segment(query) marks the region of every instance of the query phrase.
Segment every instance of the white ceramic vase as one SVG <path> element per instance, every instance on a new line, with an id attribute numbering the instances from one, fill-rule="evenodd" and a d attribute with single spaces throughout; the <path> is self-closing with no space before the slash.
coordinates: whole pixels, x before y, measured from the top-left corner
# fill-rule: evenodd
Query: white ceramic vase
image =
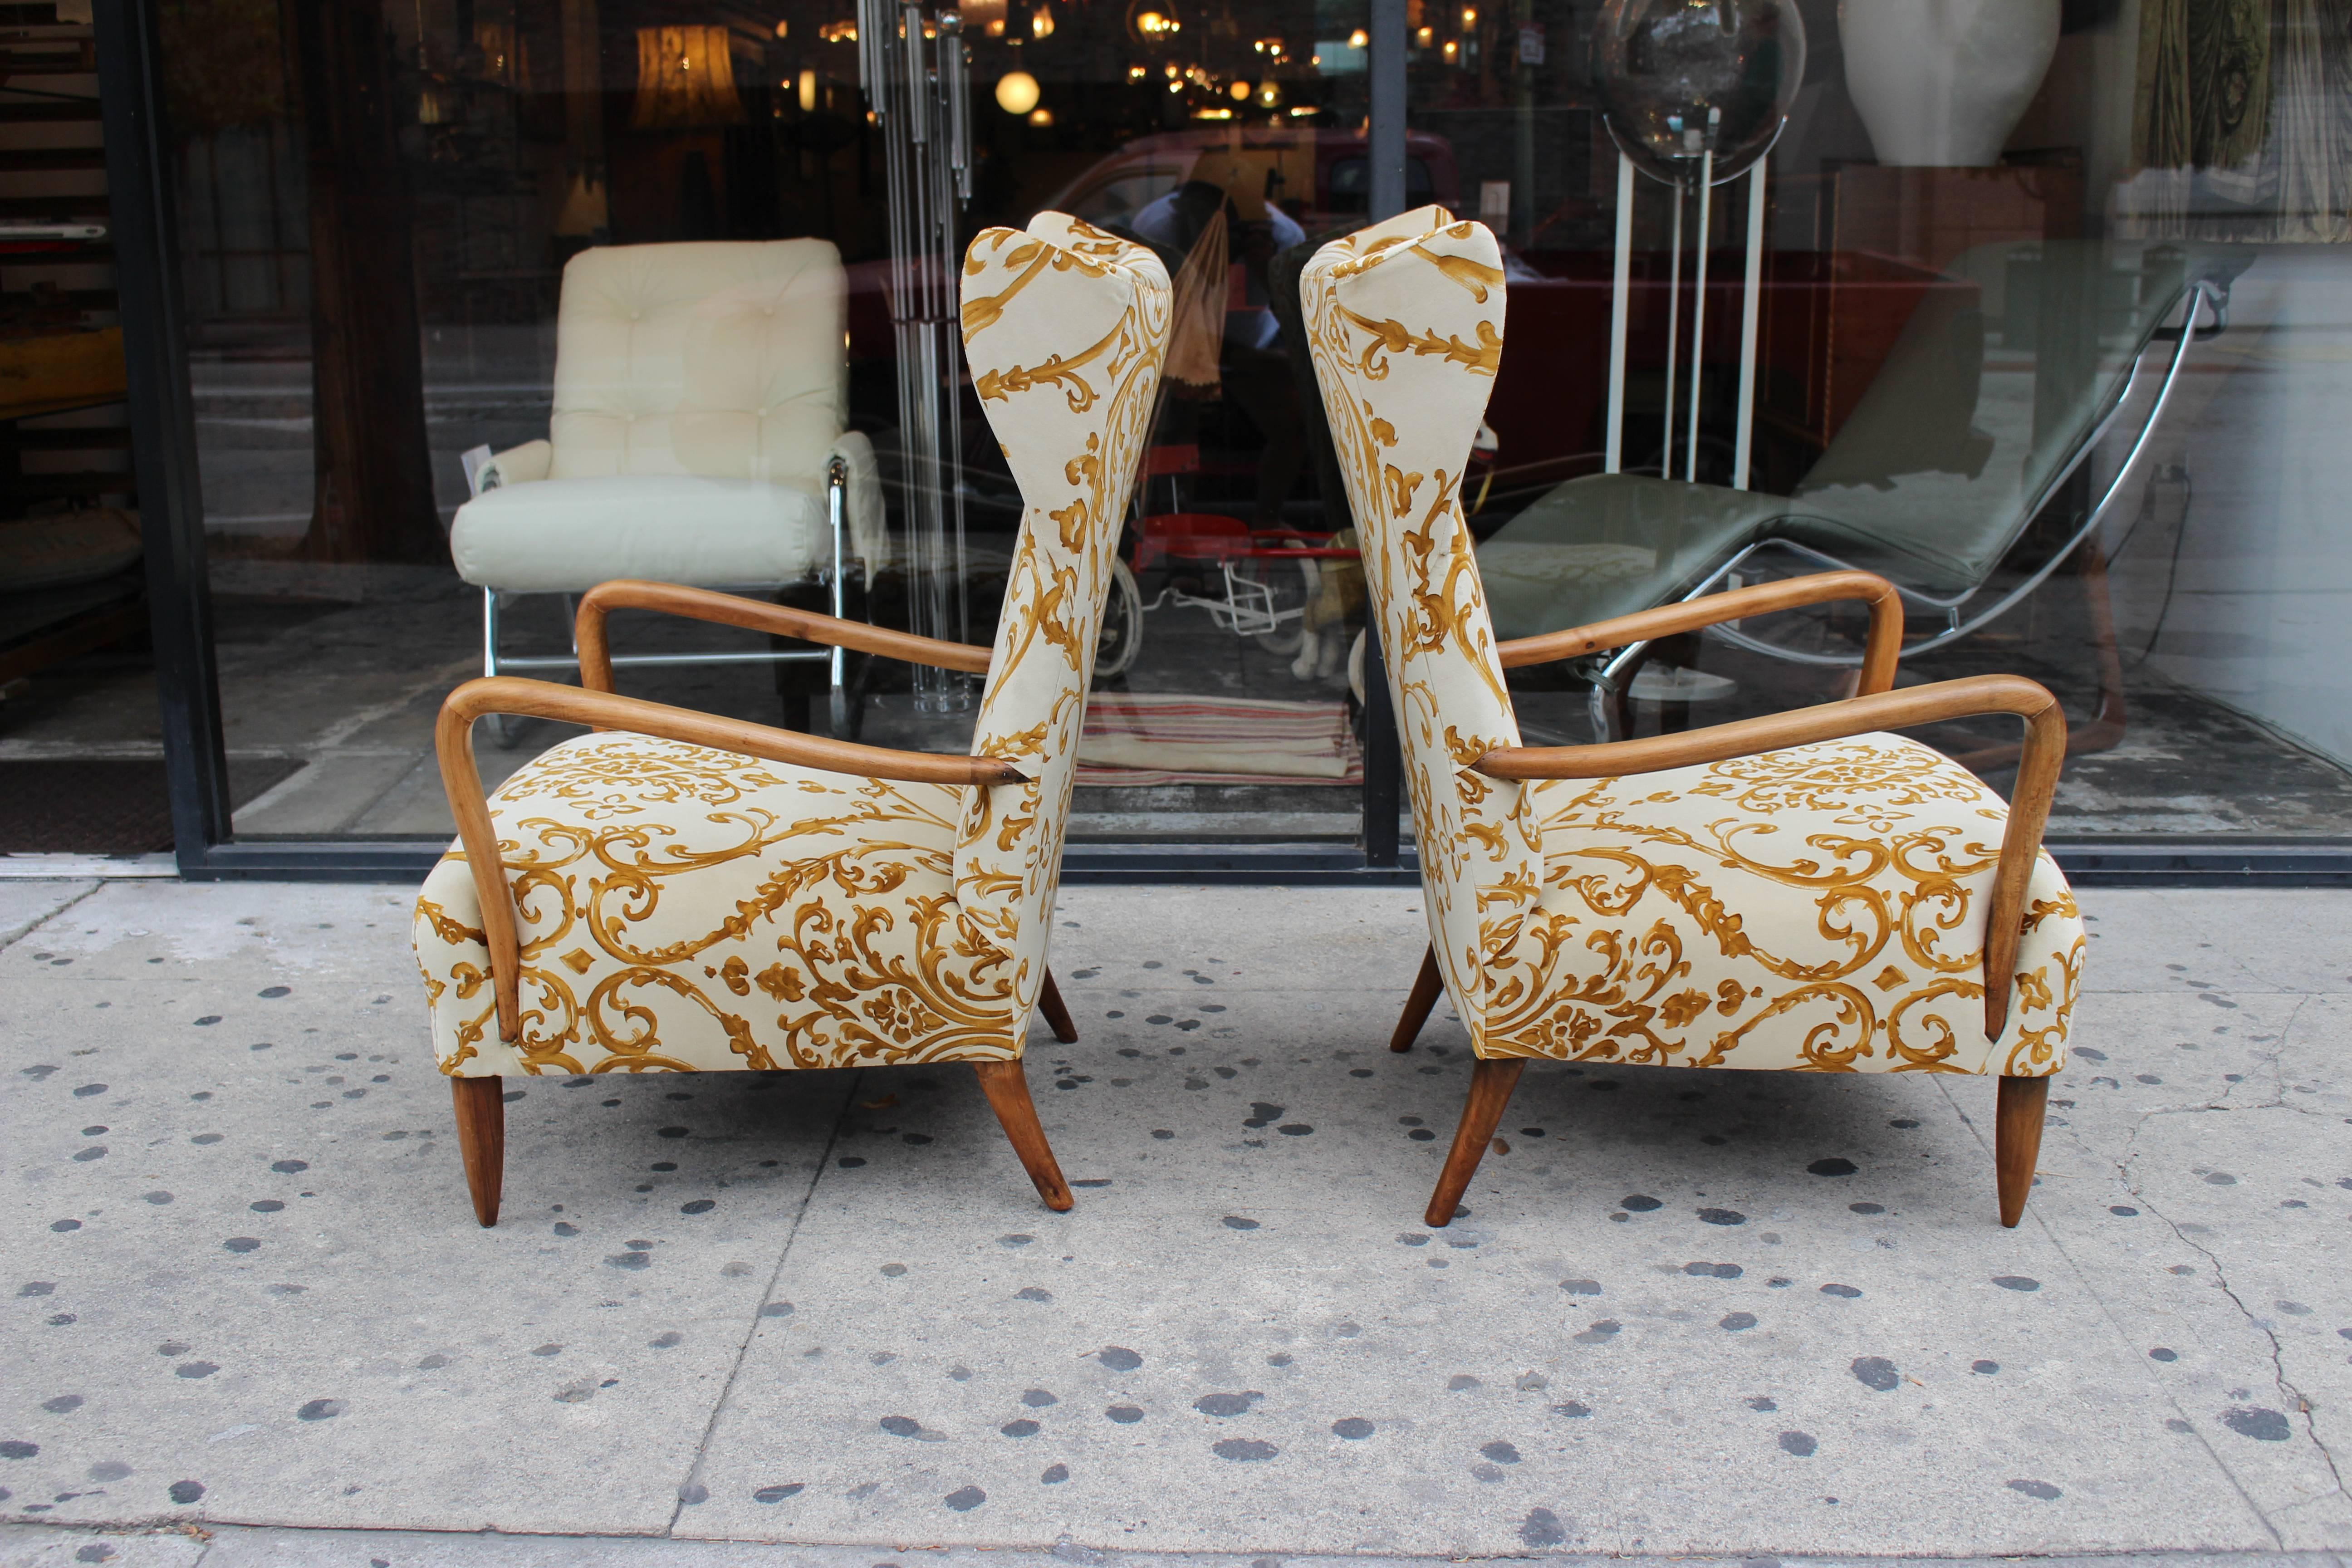
<path id="1" fill-rule="evenodd" d="M 1882 165 L 1982 166 L 1996 163 L 2005 141 L 2042 83 L 2055 50 L 2060 26 L 2060 0 L 1840 0 L 1840 26 L 1847 86 Z"/>

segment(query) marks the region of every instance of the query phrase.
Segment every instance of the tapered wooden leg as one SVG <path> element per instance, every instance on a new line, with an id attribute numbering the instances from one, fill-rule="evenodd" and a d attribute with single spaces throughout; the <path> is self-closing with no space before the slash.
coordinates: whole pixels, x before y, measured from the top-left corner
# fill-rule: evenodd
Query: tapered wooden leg
<path id="1" fill-rule="evenodd" d="M 2012 1228 L 2020 1223 L 2033 1180 L 2043 1130 L 2050 1079 L 2046 1077 L 2004 1077 L 2000 1078 L 1997 1101 L 1995 1151 L 2000 1224 Z"/>
<path id="2" fill-rule="evenodd" d="M 1393 1053 L 1409 1051 L 1443 990 L 1443 978 L 1433 945 L 1427 951 L 1392 1037 L 1390 1048 Z"/>
<path id="3" fill-rule="evenodd" d="M 1045 973 L 1038 1005 L 1058 1041 L 1065 1044 L 1076 1044 L 1079 1037 L 1075 1024 L 1049 969 Z"/>
<path id="4" fill-rule="evenodd" d="M 982 1087 L 1015 1152 L 1046 1206 L 1059 1213 L 1073 1207 L 1072 1194 L 1039 1122 L 1022 1061 L 976 1061 L 972 1065 Z"/>
<path id="5" fill-rule="evenodd" d="M 1475 1060 L 1468 1096 L 1450 1152 L 1424 1217 L 1431 1227 L 1442 1227 L 1450 1223 L 1457 1205 L 1479 1164 L 1527 1061 L 1523 1058 Z"/>
<path id="6" fill-rule="evenodd" d="M 501 1197 L 504 1136 L 502 1080 L 495 1077 L 457 1077 L 451 1079 L 457 1138 L 475 1212 L 482 1227 L 493 1227 L 498 1220 Z"/>

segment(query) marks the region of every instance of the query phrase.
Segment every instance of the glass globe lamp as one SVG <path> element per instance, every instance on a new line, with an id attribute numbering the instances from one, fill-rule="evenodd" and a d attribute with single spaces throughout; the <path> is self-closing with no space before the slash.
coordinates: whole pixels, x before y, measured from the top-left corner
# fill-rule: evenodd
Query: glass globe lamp
<path id="1" fill-rule="evenodd" d="M 1599 20 L 1594 53 L 1595 73 L 1605 121 L 1616 143 L 1645 174 L 1666 183 L 1684 184 L 1698 178 L 1711 151 L 1711 181 L 1719 184 L 1743 173 L 1768 151 L 1778 135 L 1803 75 L 1806 49 L 1803 24 L 1793 0 L 1610 0 Z"/>

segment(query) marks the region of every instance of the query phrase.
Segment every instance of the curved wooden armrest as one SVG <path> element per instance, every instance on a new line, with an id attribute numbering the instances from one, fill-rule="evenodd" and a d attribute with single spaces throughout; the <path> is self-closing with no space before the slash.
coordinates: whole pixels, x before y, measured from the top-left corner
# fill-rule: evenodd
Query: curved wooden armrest
<path id="1" fill-rule="evenodd" d="M 520 1036 L 519 997 L 520 963 L 515 910 L 473 751 L 473 721 L 491 713 L 534 717 L 650 735 L 797 765 L 879 779 L 957 785 L 990 785 L 1017 783 L 1024 776 L 1018 763 L 998 758 L 914 752 L 821 738 L 613 694 L 510 677 L 467 680 L 446 698 L 436 722 L 436 743 L 440 773 L 476 885 L 491 967 L 501 1040 L 511 1042 Z"/>
<path id="2" fill-rule="evenodd" d="M 1710 595 L 1583 626 L 1503 642 L 1496 647 L 1501 666 L 1509 668 L 1585 656 L 1741 618 L 1825 602 L 1858 600 L 1870 605 L 1871 620 L 1858 691 L 1866 695 L 1891 689 L 1903 638 L 1903 613 L 1899 595 L 1890 583 L 1872 574 L 1851 570 L 1819 574 Z"/>
<path id="3" fill-rule="evenodd" d="M 1489 777 L 1518 780 L 1603 778 L 1652 773 L 1881 731 L 1993 713 L 2016 713 L 2028 726 L 1988 914 L 1984 970 L 1987 1038 L 1998 1038 L 2006 1018 L 2017 952 L 2021 942 L 2024 898 L 2064 757 L 2067 738 L 2064 716 L 2056 700 L 2039 684 L 2020 677 L 1989 674 L 1873 694 L 1681 733 L 1591 746 L 1496 749 L 1471 766 Z"/>
<path id="4" fill-rule="evenodd" d="M 992 648 L 925 637 L 813 612 L 685 585 L 643 580 L 620 579 L 602 583 L 583 595 L 576 613 L 575 637 L 584 688 L 607 693 L 614 689 L 605 620 L 613 608 L 638 608 L 801 639 L 933 667 L 984 675 L 991 669 Z"/>

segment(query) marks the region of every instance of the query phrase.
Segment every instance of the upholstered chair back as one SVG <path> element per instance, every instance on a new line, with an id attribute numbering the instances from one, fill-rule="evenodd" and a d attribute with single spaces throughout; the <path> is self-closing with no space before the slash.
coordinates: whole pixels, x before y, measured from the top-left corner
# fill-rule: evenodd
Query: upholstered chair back
<path id="1" fill-rule="evenodd" d="M 822 485 L 828 450 L 845 425 L 845 281 L 838 253 L 827 240 L 802 239 L 755 242 L 703 242 L 593 247 L 574 258 L 564 269 L 559 310 L 550 478 L 559 479 L 628 475 L 685 475 Z"/>
<path id="2" fill-rule="evenodd" d="M 1019 1016 L 1025 1018 L 1039 987 L 1088 686 L 1119 533 L 1149 428 L 1165 353 L 1171 310 L 1170 279 L 1153 253 L 1050 211 L 1034 217 L 1026 231 L 990 228 L 973 239 L 961 272 L 961 324 L 973 385 L 1023 497 L 1024 511 L 971 751 L 1032 763 L 1024 782 L 969 792 L 954 863 L 960 910 L 1013 960 Z"/>
<path id="3" fill-rule="evenodd" d="M 1300 276 L 1307 338 L 1349 503 L 1363 542 L 1363 563 L 1389 689 L 1400 728 L 1433 945 L 1455 995 L 1475 1008 L 1485 991 L 1481 957 L 1508 946 L 1538 896 L 1542 863 L 1538 827 L 1524 803 L 1530 785 L 1486 779 L 1469 768 L 1486 751 L 1520 743 L 1462 507 L 1463 473 L 1499 365 L 1506 301 L 1498 246 L 1485 226 L 1428 206 L 1340 238 L 1318 249 Z"/>

